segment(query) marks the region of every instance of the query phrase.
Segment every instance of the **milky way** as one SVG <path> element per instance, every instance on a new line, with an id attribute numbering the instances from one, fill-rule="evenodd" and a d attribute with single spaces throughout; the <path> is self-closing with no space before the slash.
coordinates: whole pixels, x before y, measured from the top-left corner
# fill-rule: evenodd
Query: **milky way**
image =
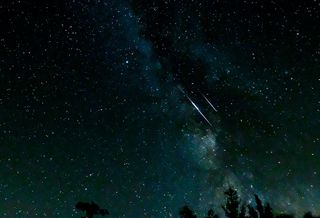
<path id="1" fill-rule="evenodd" d="M 243 201 L 249 202 L 255 192 L 264 200 L 270 202 L 276 212 L 288 212 L 300 215 L 308 210 L 318 213 L 320 161 L 319 138 L 320 110 L 319 91 L 320 75 L 319 50 L 320 46 L 319 1 L 274 1 L 266 2 L 244 1 L 163 1 L 149 0 L 115 1 L 80 1 L 41 3 L 14 1 L 0 4 L 1 27 L 0 40 L 0 174 L 0 212 L 2 217 L 81 217 L 80 213 L 74 209 L 75 202 L 93 200 L 110 211 L 112 217 L 177 217 L 179 208 L 187 203 L 201 216 L 212 206 L 222 213 L 220 206 L 224 201 L 223 190 L 230 185 L 236 186 Z"/>

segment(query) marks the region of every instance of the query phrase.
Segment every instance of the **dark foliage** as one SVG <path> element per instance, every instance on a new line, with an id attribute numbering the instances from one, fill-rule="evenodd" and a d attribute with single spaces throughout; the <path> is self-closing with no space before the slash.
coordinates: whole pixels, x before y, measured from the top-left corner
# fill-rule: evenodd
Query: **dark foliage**
<path id="1" fill-rule="evenodd" d="M 267 204 L 265 205 L 264 206 L 261 200 L 258 196 L 259 195 L 254 195 L 256 204 L 256 212 L 252 211 L 255 209 L 253 208 L 248 209 L 251 210 L 252 216 L 256 216 L 260 218 L 273 218 L 274 216 L 273 217 L 272 209 L 269 203 L 265 203 Z"/>
<path id="2" fill-rule="evenodd" d="M 219 218 L 217 214 L 215 213 L 213 209 L 210 209 L 208 212 L 207 216 L 205 217 L 208 218 Z"/>
<path id="3" fill-rule="evenodd" d="M 188 206 L 184 206 L 184 207 L 180 209 L 179 213 L 181 218 L 197 218 L 196 215 L 193 214 L 193 212 Z"/>
<path id="4" fill-rule="evenodd" d="M 258 213 L 260 218 L 265 218 L 264 210 L 264 206 L 263 206 L 261 201 L 259 197 L 255 194 L 254 196 L 255 198 L 256 205 L 256 209 Z"/>
<path id="5" fill-rule="evenodd" d="M 310 212 L 308 212 L 304 214 L 303 218 L 320 218 L 319 216 L 315 216 Z"/>
<path id="6" fill-rule="evenodd" d="M 250 205 L 248 205 L 248 209 L 249 217 L 252 218 L 258 218 L 258 214 L 256 210 L 254 209 L 255 208 Z"/>
<path id="7" fill-rule="evenodd" d="M 265 218 L 273 218 L 274 217 L 273 214 L 272 209 L 269 203 L 267 203 L 264 210 L 265 216 Z"/>
<path id="8" fill-rule="evenodd" d="M 85 202 L 78 202 L 75 206 L 75 208 L 82 211 L 86 213 L 86 216 L 82 217 L 83 218 L 93 218 L 94 215 L 103 215 L 101 216 L 109 215 L 109 214 L 108 210 L 104 209 L 101 209 L 97 204 L 93 202 L 89 203 Z"/>
<path id="9" fill-rule="evenodd" d="M 277 215 L 276 218 L 293 218 L 295 217 L 291 214 L 279 214 L 281 215 Z"/>
<path id="10" fill-rule="evenodd" d="M 271 207 L 269 203 L 264 204 L 258 196 L 259 195 L 254 195 L 255 201 L 255 205 L 247 204 L 241 203 L 237 192 L 234 188 L 230 187 L 224 192 L 226 199 L 225 205 L 222 205 L 222 208 L 225 213 L 225 218 L 294 218 L 293 214 L 280 214 L 275 216 Z M 100 208 L 97 204 L 93 202 L 89 203 L 85 202 L 79 202 L 74 206 L 79 210 L 85 212 L 85 216 L 81 218 L 93 218 L 94 215 L 100 215 L 104 216 L 109 214 L 108 210 Z M 179 210 L 180 218 L 197 218 L 193 211 L 186 205 Z M 219 218 L 218 214 L 212 209 L 209 209 L 205 217 L 206 218 Z M 304 214 L 303 218 L 320 218 L 319 216 L 314 216 L 310 211 Z"/>
<path id="11" fill-rule="evenodd" d="M 239 216 L 239 207 L 240 203 L 238 195 L 236 190 L 231 187 L 229 187 L 224 193 L 227 197 L 227 199 L 226 204 L 222 206 L 223 209 L 227 218 L 238 218 Z"/>
<path id="12" fill-rule="evenodd" d="M 239 217 L 240 218 L 246 218 L 246 209 L 245 205 L 242 205 L 240 210 Z"/>

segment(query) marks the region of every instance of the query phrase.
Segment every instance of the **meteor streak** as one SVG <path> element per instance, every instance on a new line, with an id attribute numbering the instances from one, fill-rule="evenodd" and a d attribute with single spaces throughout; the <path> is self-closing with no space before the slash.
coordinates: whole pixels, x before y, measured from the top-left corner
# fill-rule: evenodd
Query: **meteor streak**
<path id="1" fill-rule="evenodd" d="M 219 112 L 218 111 L 209 100 L 205 95 L 201 93 L 201 94 L 205 99 L 209 105 L 213 108 L 215 112 Z"/>
<path id="2" fill-rule="evenodd" d="M 201 111 L 198 106 L 194 103 L 188 95 L 179 87 L 180 91 L 185 95 L 190 102 L 199 113 L 203 118 L 211 127 L 213 126 L 209 120 L 207 118 Z"/>
<path id="3" fill-rule="evenodd" d="M 200 114 L 206 121 L 211 127 L 212 125 L 208 119 L 206 117 L 201 111 L 195 103 L 187 96 L 186 96 L 191 103 Z"/>

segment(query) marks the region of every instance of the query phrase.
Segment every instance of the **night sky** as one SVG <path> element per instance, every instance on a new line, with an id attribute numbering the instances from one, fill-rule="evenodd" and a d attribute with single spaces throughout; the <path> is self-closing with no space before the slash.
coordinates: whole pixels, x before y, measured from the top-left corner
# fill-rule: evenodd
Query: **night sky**
<path id="1" fill-rule="evenodd" d="M 192 0 L 109 0 L 23 1 L 12 0 L 0 2 L 0 217 L 81 217 L 74 207 L 76 201 L 94 201 L 109 210 L 112 217 L 144 218 L 157 217 L 178 217 L 178 209 L 187 203 L 201 216 L 212 206 L 222 213 L 220 205 L 224 202 L 223 190 L 230 185 L 236 187 L 244 201 L 250 202 L 255 192 L 265 201 L 269 201 L 276 212 L 288 212 L 300 215 L 309 210 L 320 214 L 320 2 L 316 0 L 291 1 L 287 0 Z"/>

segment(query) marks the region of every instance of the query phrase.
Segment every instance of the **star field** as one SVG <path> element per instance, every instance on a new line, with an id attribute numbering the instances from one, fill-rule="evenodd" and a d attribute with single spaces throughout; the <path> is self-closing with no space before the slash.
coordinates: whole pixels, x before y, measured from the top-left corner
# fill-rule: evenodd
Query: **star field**
<path id="1" fill-rule="evenodd" d="M 212 206 L 219 209 L 224 198 L 223 190 L 230 185 L 237 187 L 243 201 L 251 202 L 254 192 L 269 202 L 275 211 L 294 213 L 300 216 L 308 210 L 319 214 L 320 136 L 320 89 L 320 24 L 320 1 L 220 1 L 134 0 L 126 1 L 88 0 L 43 2 L 13 1 L 0 3 L 0 176 L 0 217 L 81 217 L 74 207 L 77 201 L 94 201 L 109 210 L 112 217 L 178 217 L 178 209 L 185 204 L 191 205 L 197 214 L 202 215 Z"/>

